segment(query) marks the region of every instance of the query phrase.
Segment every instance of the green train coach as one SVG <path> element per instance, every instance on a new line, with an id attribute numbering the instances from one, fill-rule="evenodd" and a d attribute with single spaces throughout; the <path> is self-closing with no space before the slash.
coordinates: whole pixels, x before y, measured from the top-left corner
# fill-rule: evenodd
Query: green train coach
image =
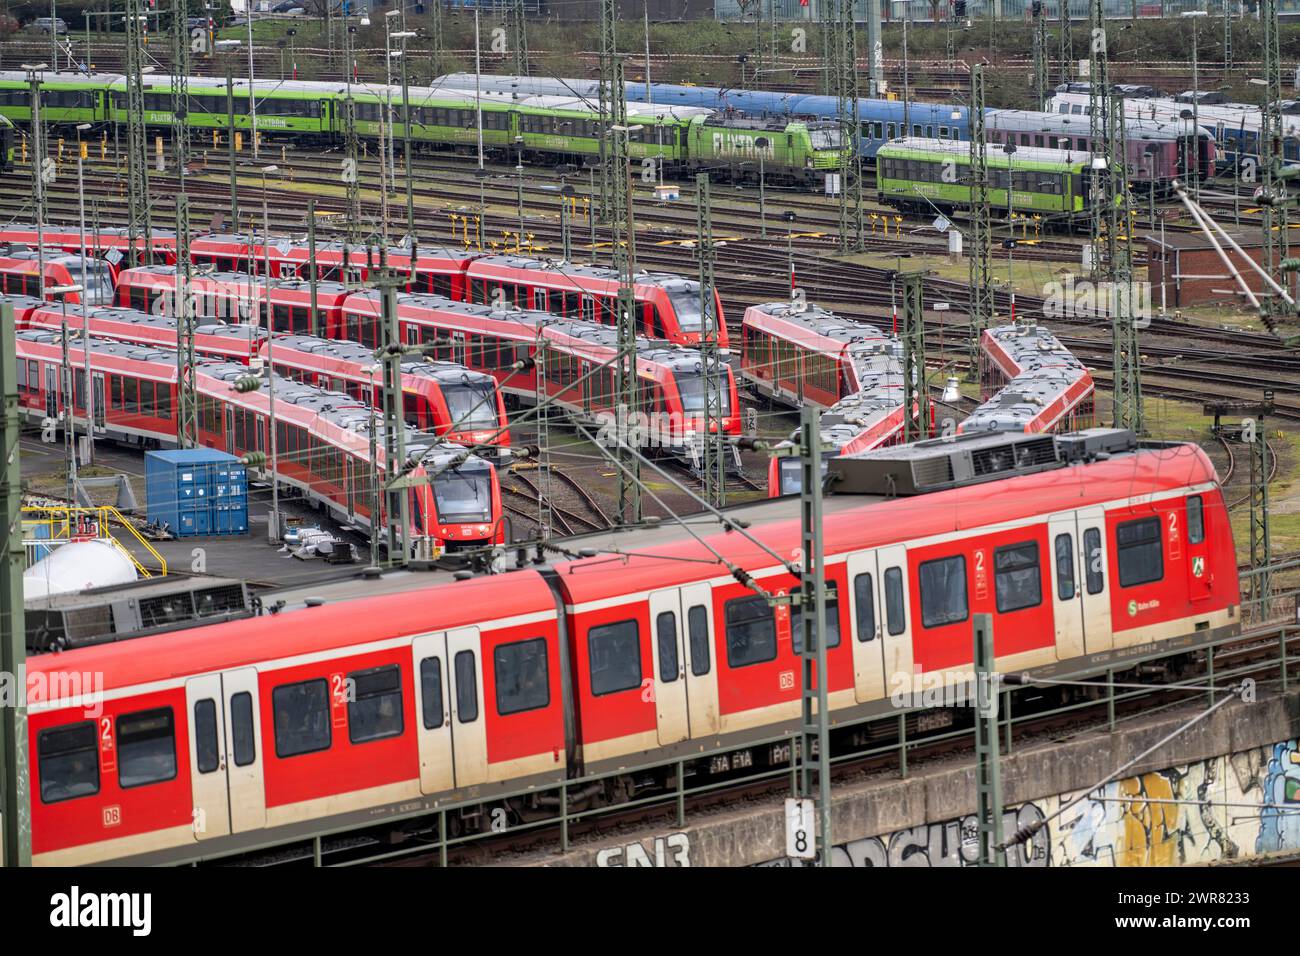
<path id="1" fill-rule="evenodd" d="M 706 108 L 629 103 L 624 131 L 632 163 L 661 162 L 669 170 L 690 171 L 705 169 L 756 179 L 761 166 L 774 179 L 799 180 L 811 185 L 840 165 L 839 132 L 835 123 L 742 120 Z M 187 78 L 187 125 L 193 130 L 228 128 L 232 110 L 234 129 L 249 131 L 254 121 L 263 135 L 280 135 L 309 142 L 342 140 L 350 120 L 358 137 L 380 139 L 391 109 L 394 137 L 401 140 L 406 128 L 400 88 L 358 82 L 350 87 L 311 81 L 256 81 L 250 110 L 248 81 L 234 81 L 229 90 L 223 80 L 207 77 Z M 409 90 L 411 141 L 431 146 L 476 149 L 481 131 L 484 149 L 514 159 L 521 153 L 562 161 L 597 161 L 601 153 L 599 115 L 589 102 L 571 97 L 535 96 L 519 100 L 487 94 L 478 102 L 470 92 L 413 86 Z M 42 119 L 50 125 L 126 124 L 128 91 L 125 78 L 116 74 L 45 73 L 40 79 Z M 26 73 L 0 70 L 0 116 L 22 125 L 31 121 L 31 89 Z M 143 79 L 143 109 L 146 126 L 165 128 L 172 126 L 172 77 L 150 74 Z"/>
<path id="2" fill-rule="evenodd" d="M 1011 154 L 991 145 L 986 153 L 989 172 L 989 203 L 995 212 L 1008 209 L 1008 193 L 1013 214 L 1040 214 L 1045 220 L 1069 223 L 1087 216 L 1090 153 L 1044 148 L 1021 147 Z M 877 151 L 877 188 L 879 201 L 903 210 L 927 212 L 969 208 L 971 204 L 970 143 L 935 139 L 903 138 L 886 143 Z"/>

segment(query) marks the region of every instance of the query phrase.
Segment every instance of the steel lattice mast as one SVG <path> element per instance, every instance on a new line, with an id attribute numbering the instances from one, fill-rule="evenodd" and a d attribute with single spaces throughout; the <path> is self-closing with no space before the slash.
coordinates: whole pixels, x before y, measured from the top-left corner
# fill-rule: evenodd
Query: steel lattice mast
<path id="1" fill-rule="evenodd" d="M 969 313 L 971 329 L 968 350 L 971 379 L 978 377 L 981 332 L 991 324 L 995 307 L 991 271 L 992 216 L 989 195 L 989 180 L 985 123 L 984 66 L 974 65 L 971 72 L 972 97 L 969 112 L 969 123 L 971 131 L 969 169 L 972 203 L 971 215 L 971 247 L 968 251 L 969 273 Z"/>
<path id="2" fill-rule="evenodd" d="M 510 11 L 510 32 L 513 45 L 513 51 L 514 71 L 516 75 L 529 76 L 528 57 L 529 59 L 526 31 L 525 6 L 524 0 L 512 0 Z"/>
<path id="3" fill-rule="evenodd" d="M 639 410 L 636 370 L 636 321 L 637 311 L 634 293 L 635 254 L 635 232 L 628 167 L 627 122 L 623 60 L 615 55 L 612 59 L 612 79 L 609 102 L 611 123 L 608 128 L 612 155 L 610 166 L 610 213 L 614 265 L 619 277 L 617 336 L 618 357 L 616 374 L 619 399 L 618 417 L 619 437 L 619 516 L 626 523 L 637 523 L 641 520 L 640 457 L 623 446 L 632 442 L 627 425 L 629 416 Z"/>
<path id="4" fill-rule="evenodd" d="M 1059 45 L 1060 78 L 1062 84 L 1068 84 L 1071 78 L 1072 51 L 1070 8 L 1069 0 L 1059 0 L 1058 6 L 1059 20 L 1058 39 Z"/>
<path id="5" fill-rule="evenodd" d="M 854 16 L 855 0 L 826 0 L 828 8 L 834 11 L 835 21 L 832 25 L 832 62 L 827 65 L 836 93 L 841 149 L 840 158 L 839 251 L 859 250 L 863 249 L 864 221 L 862 194 L 861 156 L 858 148 L 860 124 L 857 60 L 857 38 Z"/>
<path id="6" fill-rule="evenodd" d="M 715 295 L 714 263 L 715 253 L 711 215 L 711 197 L 708 173 L 699 173 L 697 177 L 697 250 L 699 262 L 701 330 L 700 350 L 703 366 L 705 401 L 702 458 L 705 500 L 719 508 L 726 504 L 725 459 L 723 452 L 723 431 L 721 394 L 720 359 L 718 348 L 718 320 Z"/>
<path id="7" fill-rule="evenodd" d="M 128 126 L 128 219 L 127 223 L 128 243 L 128 263 L 132 266 L 147 262 L 151 236 L 147 143 L 144 110 L 141 16 L 140 0 L 127 0 L 126 31 L 126 75 Z"/>
<path id="8" fill-rule="evenodd" d="M 599 100 L 599 191 L 598 219 L 609 224 L 613 220 L 611 191 L 612 183 L 609 140 L 611 121 L 615 108 L 615 86 L 622 88 L 615 75 L 615 63 L 617 56 L 616 18 L 616 0 L 602 0 L 601 15 Z"/>
<path id="9" fill-rule="evenodd" d="M 188 91 L 189 51 L 185 0 L 174 0 L 171 36 L 173 69 L 172 84 L 172 129 L 174 162 L 177 186 L 175 226 L 176 237 L 177 283 L 175 310 L 177 326 L 177 377 L 178 389 L 177 441 L 181 448 L 197 447 L 198 443 L 198 414 L 195 376 L 194 311 L 190 306 L 192 267 L 188 202 L 186 192 L 186 169 L 188 161 Z"/>
<path id="10" fill-rule="evenodd" d="M 1281 110 L 1281 73 L 1277 0 L 1260 0 L 1259 11 L 1262 33 L 1266 95 L 1262 111 L 1259 145 L 1262 180 L 1261 206 L 1264 247 L 1264 268 L 1276 279 L 1282 258 L 1286 259 L 1288 221 L 1286 205 L 1288 192 L 1285 180 L 1280 175 L 1283 165 L 1283 124 Z M 1276 333 L 1276 318 L 1285 308 L 1284 302 L 1276 295 L 1261 299 L 1262 317 L 1266 324 Z"/>
<path id="11" fill-rule="evenodd" d="M 1105 174 L 1105 165 L 1109 149 L 1109 128 L 1105 116 L 1109 85 L 1104 12 L 1104 0 L 1090 0 L 1089 108 L 1089 129 L 1093 160 L 1091 165 L 1090 186 L 1091 241 L 1093 250 L 1093 272 L 1099 274 L 1104 225 L 1106 221 L 1105 207 L 1107 178 Z"/>

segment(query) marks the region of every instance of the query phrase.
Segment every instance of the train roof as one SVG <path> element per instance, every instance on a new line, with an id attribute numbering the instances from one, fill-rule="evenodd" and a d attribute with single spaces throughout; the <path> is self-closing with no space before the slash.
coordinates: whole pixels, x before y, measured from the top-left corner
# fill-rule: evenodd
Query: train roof
<path id="1" fill-rule="evenodd" d="M 483 265 L 500 266 L 536 272 L 549 271 L 565 276 L 579 276 L 618 282 L 620 277 L 616 269 L 601 266 L 572 264 L 562 260 L 541 259 L 516 255 L 494 255 L 477 258 L 471 268 Z M 682 291 L 698 291 L 699 283 L 676 274 L 639 271 L 633 275 L 635 284 L 660 286 L 671 292 Z"/>
<path id="2" fill-rule="evenodd" d="M 285 334 L 276 336 L 274 345 L 275 349 L 288 348 L 314 355 L 320 355 L 370 366 L 378 366 L 380 362 L 373 349 L 359 343 L 300 334 Z M 443 384 L 492 382 L 493 378 L 490 374 L 470 369 L 459 363 L 449 361 L 411 358 L 401 361 L 401 372 L 431 379 Z"/>
<path id="3" fill-rule="evenodd" d="M 102 320 L 176 331 L 176 321 L 171 315 L 160 315 L 127 307 L 68 304 L 67 314 L 91 320 Z M 213 322 L 195 326 L 196 333 L 249 341 L 265 338 L 267 333 L 263 327 L 244 323 L 233 323 Z M 42 310 L 53 315 L 62 316 L 63 306 L 46 301 L 42 303 Z"/>
<path id="4" fill-rule="evenodd" d="M 998 109 L 989 111 L 987 123 L 990 128 L 1009 131 L 1053 133 L 1075 135 L 1088 134 L 1090 130 L 1090 117 L 1077 114 L 1065 114 L 1036 111 Z M 1191 121 L 1182 120 L 1174 121 L 1156 120 L 1127 117 L 1125 122 L 1126 138 L 1154 141 L 1173 141 L 1186 134 Z"/>
<path id="5" fill-rule="evenodd" d="M 700 370 L 703 366 L 703 355 L 699 350 L 641 336 L 636 336 L 635 347 L 638 360 L 650 362 L 675 371 L 685 370 L 689 371 Z M 615 350 L 618 346 L 618 331 L 616 327 L 579 320 L 563 320 L 548 326 L 547 332 L 567 336 L 589 344 Z M 721 366 L 726 364 L 719 359 L 717 363 Z"/>
<path id="6" fill-rule="evenodd" d="M 176 351 L 148 345 L 142 345 L 100 338 L 91 336 L 88 341 L 91 354 L 115 357 L 134 361 L 159 363 L 175 377 L 176 369 Z M 19 330 L 16 334 L 17 339 L 41 344 L 60 345 L 62 332 L 54 330 Z M 82 350 L 87 341 L 79 337 L 69 343 L 70 347 L 79 351 Z M 242 367 L 247 374 L 246 367 Z"/>
<path id="7" fill-rule="evenodd" d="M 987 353 L 990 344 L 995 345 L 1014 365 L 1014 373 L 1006 385 L 995 395 L 975 409 L 961 424 L 961 432 L 1020 431 L 1050 427 L 1053 422 L 1039 422 L 1039 418 L 1059 403 L 1061 414 L 1091 390 L 1075 387 L 1090 376 L 1088 370 L 1047 328 L 1030 324 L 1017 324 L 986 329 L 981 345 Z"/>
<path id="8" fill-rule="evenodd" d="M 1088 164 L 1091 160 L 1090 152 L 1039 147 L 1017 146 L 1010 155 L 999 144 L 986 144 L 986 152 L 989 165 L 1007 165 L 1009 155 L 1015 163 L 1039 163 L 1049 165 L 1069 165 Z M 949 155 L 968 160 L 972 147 L 969 141 L 908 137 L 889 141 L 880 148 L 887 157 L 892 150 L 908 150 Z"/>

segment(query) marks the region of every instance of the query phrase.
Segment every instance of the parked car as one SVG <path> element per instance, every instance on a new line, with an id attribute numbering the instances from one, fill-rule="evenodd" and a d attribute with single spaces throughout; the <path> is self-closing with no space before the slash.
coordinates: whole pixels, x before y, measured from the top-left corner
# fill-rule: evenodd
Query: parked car
<path id="1" fill-rule="evenodd" d="M 38 32 L 49 34 L 53 32 L 58 35 L 68 34 L 66 22 L 61 18 L 40 17 L 33 21 L 30 26 Z"/>

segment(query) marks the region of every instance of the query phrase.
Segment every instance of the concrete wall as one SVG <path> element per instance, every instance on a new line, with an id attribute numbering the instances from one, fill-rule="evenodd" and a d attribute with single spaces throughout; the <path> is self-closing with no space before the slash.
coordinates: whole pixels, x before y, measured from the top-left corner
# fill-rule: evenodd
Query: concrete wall
<path id="1" fill-rule="evenodd" d="M 1280 815 L 1262 805 L 1285 802 L 1287 780 L 1300 780 L 1300 694 L 1227 705 L 1133 768 L 1133 773 L 1054 819 L 1028 843 L 1010 854 L 1009 865 L 1180 865 L 1300 848 L 1300 815 Z M 972 760 L 955 758 L 918 767 L 905 779 L 887 778 L 836 787 L 833 826 L 836 865 L 969 865 L 973 860 L 976 793 Z M 1019 744 L 1002 759 L 1006 832 L 1053 815 L 1082 789 L 1090 787 L 1185 722 L 1205 706 L 1200 702 L 1175 712 L 1128 723 L 1114 733 L 1092 730 L 1063 743 Z M 668 866 L 786 865 L 783 803 L 775 799 L 766 805 L 689 818 L 687 826 L 594 841 L 563 854 L 539 854 L 525 861 L 533 865 Z"/>

